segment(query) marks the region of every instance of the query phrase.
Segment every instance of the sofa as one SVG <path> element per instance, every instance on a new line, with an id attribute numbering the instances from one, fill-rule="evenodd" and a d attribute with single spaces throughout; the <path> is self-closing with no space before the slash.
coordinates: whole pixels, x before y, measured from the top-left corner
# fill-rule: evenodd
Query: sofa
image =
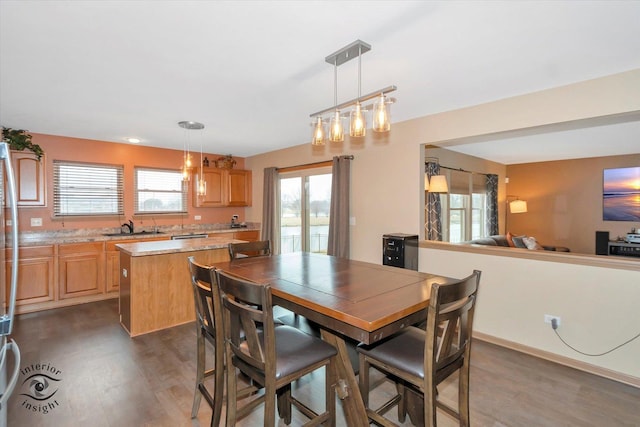
<path id="1" fill-rule="evenodd" d="M 570 248 L 559 246 L 540 245 L 534 237 L 524 235 L 516 236 L 509 233 L 506 235 L 494 235 L 483 238 L 480 238 L 464 242 L 464 243 L 469 244 L 504 247 L 511 248 L 517 248 L 535 250 L 542 250 L 562 252 L 570 252 Z"/>

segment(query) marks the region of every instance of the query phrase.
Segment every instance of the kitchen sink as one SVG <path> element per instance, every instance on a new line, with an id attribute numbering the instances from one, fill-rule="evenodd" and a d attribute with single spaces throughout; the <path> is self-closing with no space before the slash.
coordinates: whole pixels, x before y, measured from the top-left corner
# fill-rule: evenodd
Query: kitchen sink
<path id="1" fill-rule="evenodd" d="M 109 233 L 104 234 L 102 235 L 110 237 L 123 236 L 131 236 L 152 235 L 160 235 L 165 234 L 165 233 L 157 231 L 148 231 L 144 230 L 146 231 L 140 231 L 132 233 L 125 232 Z"/>

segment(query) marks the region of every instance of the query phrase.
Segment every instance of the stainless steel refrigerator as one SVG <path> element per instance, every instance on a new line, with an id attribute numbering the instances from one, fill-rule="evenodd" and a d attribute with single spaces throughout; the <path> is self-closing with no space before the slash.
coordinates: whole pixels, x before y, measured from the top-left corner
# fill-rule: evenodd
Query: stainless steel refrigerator
<path id="1" fill-rule="evenodd" d="M 0 145 L 0 193 L 4 193 L 1 198 L 3 205 L 0 209 L 0 299 L 2 303 L 2 310 L 0 317 L 0 427 L 7 426 L 7 406 L 8 400 L 15 387 L 18 378 L 20 366 L 20 353 L 18 345 L 10 338 L 13 329 L 18 275 L 18 223 L 15 181 L 11 162 L 9 145 L 3 141 Z M 12 266 L 9 287 L 6 282 L 5 257 L 4 247 L 12 247 Z M 6 220 L 12 220 L 11 226 L 7 226 Z M 5 229 L 10 229 L 9 234 L 5 236 Z M 5 218 L 5 211 L 9 211 L 9 217 Z"/>

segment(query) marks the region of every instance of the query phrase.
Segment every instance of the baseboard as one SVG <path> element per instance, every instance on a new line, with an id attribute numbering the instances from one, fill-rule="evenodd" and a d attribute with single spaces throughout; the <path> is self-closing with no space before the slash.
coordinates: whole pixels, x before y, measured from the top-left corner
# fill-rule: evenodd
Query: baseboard
<path id="1" fill-rule="evenodd" d="M 622 383 L 638 388 L 640 388 L 640 378 L 597 366 L 584 362 L 556 354 L 496 337 L 479 332 L 473 331 L 473 338 L 517 351 L 556 363 L 576 369 L 596 375 Z"/>

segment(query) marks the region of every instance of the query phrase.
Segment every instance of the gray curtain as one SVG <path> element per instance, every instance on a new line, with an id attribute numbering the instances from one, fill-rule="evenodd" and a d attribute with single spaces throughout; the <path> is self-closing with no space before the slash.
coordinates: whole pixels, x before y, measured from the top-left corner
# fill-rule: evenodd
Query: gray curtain
<path id="1" fill-rule="evenodd" d="M 433 240 L 442 241 L 442 211 L 439 193 L 428 192 L 426 199 L 425 224 L 426 232 L 426 240 Z M 439 175 L 439 171 L 440 167 L 438 163 L 432 162 L 427 162 L 425 165 L 425 172 L 429 178 L 435 175 Z"/>
<path id="2" fill-rule="evenodd" d="M 350 241 L 349 237 L 350 233 L 349 225 L 350 212 L 349 208 L 350 202 L 350 170 L 351 156 L 333 157 L 332 174 L 332 187 L 330 211 L 330 221 L 328 234 L 328 245 L 327 254 L 343 258 L 349 258 Z"/>
<path id="3" fill-rule="evenodd" d="M 498 175 L 492 174 L 486 174 L 486 188 L 487 206 L 486 219 L 487 231 L 489 235 L 495 235 L 499 234 L 498 211 Z"/>
<path id="4" fill-rule="evenodd" d="M 271 244 L 272 253 L 276 254 L 280 253 L 280 243 L 276 233 L 277 205 L 277 183 L 278 175 L 277 168 L 273 167 L 264 169 L 264 179 L 263 183 L 264 187 L 262 218 L 262 223 L 261 227 L 262 231 L 262 240 L 269 240 Z"/>

